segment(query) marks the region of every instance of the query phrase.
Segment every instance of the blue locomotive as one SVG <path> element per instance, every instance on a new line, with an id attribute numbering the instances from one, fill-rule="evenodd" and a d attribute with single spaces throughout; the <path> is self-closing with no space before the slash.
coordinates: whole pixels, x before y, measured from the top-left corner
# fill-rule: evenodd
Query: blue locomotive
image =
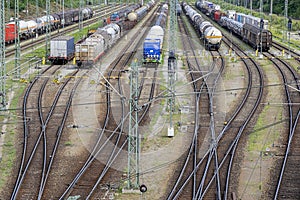
<path id="1" fill-rule="evenodd" d="M 161 9 L 161 11 L 158 17 L 154 26 L 152 27 L 144 40 L 143 47 L 143 57 L 144 63 L 161 63 L 162 55 L 161 57 L 163 43 L 164 35 L 164 28 L 166 24 L 168 9 L 168 5 L 164 4 Z"/>

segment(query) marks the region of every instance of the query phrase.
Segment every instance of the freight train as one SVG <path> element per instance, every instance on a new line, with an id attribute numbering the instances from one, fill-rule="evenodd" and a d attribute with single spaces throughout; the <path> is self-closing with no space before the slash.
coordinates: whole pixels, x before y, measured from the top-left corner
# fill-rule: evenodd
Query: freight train
<path id="1" fill-rule="evenodd" d="M 180 16 L 182 12 L 182 9 L 180 3 L 177 3 L 176 6 L 176 12 L 177 16 Z"/>
<path id="2" fill-rule="evenodd" d="M 190 6 L 187 3 L 183 2 L 182 5 L 184 11 L 194 26 L 194 27 L 199 35 L 201 40 L 202 40 L 206 50 L 210 50 L 210 51 L 214 50 L 218 50 L 220 48 L 222 40 L 222 34 L 220 30 L 213 26 L 210 22 L 206 20 L 196 11 Z"/>
<path id="3" fill-rule="evenodd" d="M 166 25 L 167 16 L 168 12 L 168 5 L 164 4 L 161 9 L 160 13 L 156 21 L 154 26 L 151 27 L 143 43 L 143 62 L 146 63 L 161 63 L 162 55 L 162 50 L 164 38 L 164 29 Z"/>
<path id="4" fill-rule="evenodd" d="M 100 28 L 98 28 L 95 33 L 91 35 L 84 40 L 80 42 L 75 45 L 75 59 L 78 67 L 79 66 L 87 66 L 95 64 L 99 59 L 110 47 L 116 43 L 121 36 L 121 28 L 118 24 L 112 23 Z"/>
<path id="5" fill-rule="evenodd" d="M 27 21 L 21 20 L 19 20 L 19 28 L 16 28 L 16 26 L 15 21 L 10 22 L 5 25 L 5 40 L 6 44 L 9 44 L 14 42 L 17 37 L 16 30 L 19 30 L 19 33 L 20 39 L 26 39 L 37 36 L 38 34 L 42 34 L 46 32 L 46 29 L 49 24 L 49 26 L 50 30 L 54 30 L 64 26 L 66 26 L 70 25 L 79 21 L 80 14 L 82 14 L 83 20 L 86 20 L 92 18 L 93 14 L 93 10 L 90 8 L 84 8 L 82 9 L 75 9 L 69 10 L 62 12 L 52 13 L 54 14 L 49 15 L 49 17 L 45 16 L 39 17 L 35 19 Z"/>
<path id="6" fill-rule="evenodd" d="M 271 48 L 272 44 L 272 33 L 266 29 L 268 29 L 268 21 L 263 19 L 258 18 L 250 15 L 246 15 L 242 13 L 237 13 L 232 10 L 225 12 L 221 10 L 220 6 L 219 6 L 207 1 L 197 0 L 195 5 L 202 13 L 210 17 L 222 26 L 226 28 L 234 33 L 244 41 L 255 49 L 262 49 L 263 51 L 267 51 Z"/>
<path id="7" fill-rule="evenodd" d="M 50 55 L 48 58 L 51 62 L 56 63 L 66 63 L 75 57 L 76 62 L 78 66 L 87 66 L 95 63 L 105 52 L 109 48 L 119 39 L 121 35 L 121 31 L 123 32 L 125 25 L 125 23 L 130 22 L 127 14 L 126 21 L 122 20 L 116 23 L 111 23 L 107 25 L 102 28 L 94 29 L 88 31 L 87 37 L 81 40 L 76 44 L 74 42 L 74 38 L 67 36 L 60 36 L 51 40 L 50 43 Z M 140 20 L 142 19 L 141 15 L 136 15 L 134 15 L 139 17 L 139 20 L 133 19 L 131 28 Z M 153 6 L 155 1 L 150 1 L 147 5 L 148 12 Z M 142 15 L 143 16 L 147 15 L 147 10 Z M 133 11 L 130 13 L 141 13 L 139 12 Z"/>
<path id="8" fill-rule="evenodd" d="M 124 31 L 132 29 L 139 21 L 143 19 L 146 14 L 152 9 L 155 3 L 155 1 L 154 0 L 150 0 L 147 4 L 133 11 L 128 14 L 123 22 L 122 21 L 122 26 Z"/>
<path id="9" fill-rule="evenodd" d="M 155 2 L 154 0 L 150 0 L 147 4 L 136 10 L 129 13 L 127 17 L 127 20 L 133 22 L 138 22 L 147 14 L 150 9 L 154 6 Z"/>
<path id="10" fill-rule="evenodd" d="M 141 7 L 140 4 L 133 4 L 135 5 L 131 5 L 125 8 L 113 13 L 114 14 L 111 14 L 110 18 L 110 22 L 114 22 L 114 23 L 118 22 L 122 19 L 126 18 L 129 13 Z"/>

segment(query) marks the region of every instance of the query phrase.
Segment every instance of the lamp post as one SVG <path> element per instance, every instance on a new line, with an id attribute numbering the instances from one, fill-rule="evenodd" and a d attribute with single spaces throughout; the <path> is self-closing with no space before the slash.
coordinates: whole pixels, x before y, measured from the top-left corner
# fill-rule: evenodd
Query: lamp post
<path id="1" fill-rule="evenodd" d="M 290 45 L 290 33 L 292 29 L 292 21 L 290 17 L 288 20 L 288 35 L 289 39 L 288 37 L 288 43 L 289 53 L 288 58 L 291 58 Z"/>

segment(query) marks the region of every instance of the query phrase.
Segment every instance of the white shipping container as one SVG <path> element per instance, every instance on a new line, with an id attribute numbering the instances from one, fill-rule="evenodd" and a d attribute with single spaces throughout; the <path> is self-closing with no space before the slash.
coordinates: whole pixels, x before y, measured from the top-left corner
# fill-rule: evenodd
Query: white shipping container
<path id="1" fill-rule="evenodd" d="M 93 61 L 104 52 L 104 41 L 102 36 L 100 35 L 95 35 L 95 34 L 91 37 L 87 38 L 84 42 L 80 44 L 76 44 L 76 52 L 75 54 L 76 60 L 84 61 L 89 62 L 87 61 L 95 62 Z"/>

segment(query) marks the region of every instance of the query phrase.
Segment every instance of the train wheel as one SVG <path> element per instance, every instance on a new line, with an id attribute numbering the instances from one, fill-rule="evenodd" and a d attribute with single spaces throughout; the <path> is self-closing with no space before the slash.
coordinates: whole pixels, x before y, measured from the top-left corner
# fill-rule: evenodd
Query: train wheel
<path id="1" fill-rule="evenodd" d="M 205 50 L 209 50 L 209 48 L 207 44 L 205 44 Z"/>

